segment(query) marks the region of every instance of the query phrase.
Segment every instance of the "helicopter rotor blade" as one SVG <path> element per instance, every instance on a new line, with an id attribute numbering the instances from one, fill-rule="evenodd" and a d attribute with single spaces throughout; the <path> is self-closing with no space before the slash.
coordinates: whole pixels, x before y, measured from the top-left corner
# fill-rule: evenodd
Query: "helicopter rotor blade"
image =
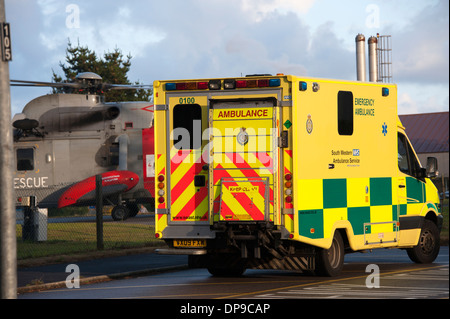
<path id="1" fill-rule="evenodd" d="M 101 77 L 94 73 L 89 72 L 85 72 L 80 74 L 76 77 L 75 82 L 50 82 L 36 81 L 14 80 L 10 80 L 11 86 L 32 87 L 44 87 L 63 88 L 86 89 L 90 92 L 96 92 L 114 90 L 151 90 L 153 87 L 153 85 L 138 84 L 117 84 L 101 83 Z"/>
<path id="2" fill-rule="evenodd" d="M 78 83 L 58 83 L 50 82 L 30 81 L 14 80 L 10 80 L 11 84 L 9 85 L 14 86 L 18 86 L 39 87 L 66 87 L 79 88 L 84 87 Z"/>
<path id="3" fill-rule="evenodd" d="M 107 90 L 134 90 L 149 90 L 153 89 L 153 85 L 130 85 L 112 84 L 108 84 L 104 83 L 103 85 L 102 83 L 102 89 Z"/>

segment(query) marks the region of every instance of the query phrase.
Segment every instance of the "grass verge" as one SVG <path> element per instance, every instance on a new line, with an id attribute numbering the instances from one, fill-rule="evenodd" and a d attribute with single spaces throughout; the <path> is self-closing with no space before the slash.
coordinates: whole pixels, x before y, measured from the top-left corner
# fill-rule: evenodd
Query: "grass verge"
<path id="1" fill-rule="evenodd" d="M 19 260 L 49 256 L 66 255 L 97 251 L 96 223 L 49 223 L 47 230 L 47 240 L 42 242 L 22 241 L 22 227 L 18 224 L 16 230 L 17 240 L 17 259 Z M 104 250 L 112 250 L 128 248 L 154 247 L 164 245 L 163 241 L 155 239 L 154 234 L 154 226 L 148 225 L 125 223 L 103 223 L 103 234 Z"/>
<path id="2" fill-rule="evenodd" d="M 95 223 L 84 222 L 86 223 L 49 223 L 47 231 L 47 241 L 41 242 L 22 241 L 22 227 L 18 224 L 16 229 L 17 239 L 17 253 L 18 265 L 32 265 L 46 263 L 41 261 L 46 260 L 51 260 L 51 262 L 64 262 L 68 259 L 97 258 L 120 255 L 131 253 L 147 252 L 155 247 L 166 246 L 163 241 L 155 239 L 154 232 L 154 225 L 149 225 L 117 222 L 103 223 L 104 250 L 101 251 L 97 250 L 96 227 Z M 444 217 L 443 225 L 441 233 L 441 245 L 448 245 L 449 237 L 449 200 L 447 199 L 442 202 L 442 213 Z"/>

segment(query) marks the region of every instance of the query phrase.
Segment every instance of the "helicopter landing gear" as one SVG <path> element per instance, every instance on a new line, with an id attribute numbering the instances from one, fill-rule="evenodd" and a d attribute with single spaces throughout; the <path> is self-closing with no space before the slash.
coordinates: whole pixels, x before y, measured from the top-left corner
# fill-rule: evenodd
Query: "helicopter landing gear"
<path id="1" fill-rule="evenodd" d="M 126 206 L 122 205 L 116 205 L 112 210 L 111 215 L 114 221 L 122 221 L 128 218 L 129 216 L 129 210 Z"/>
<path id="2" fill-rule="evenodd" d="M 128 218 L 135 217 L 139 212 L 139 208 L 137 203 L 128 201 L 126 202 L 122 202 L 121 204 L 115 205 L 113 209 L 112 210 L 111 215 L 114 221 L 122 221 Z"/>

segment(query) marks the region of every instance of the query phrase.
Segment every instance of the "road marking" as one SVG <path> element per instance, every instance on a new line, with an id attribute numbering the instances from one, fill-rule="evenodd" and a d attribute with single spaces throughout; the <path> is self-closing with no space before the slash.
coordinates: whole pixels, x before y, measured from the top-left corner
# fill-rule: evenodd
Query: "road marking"
<path id="1" fill-rule="evenodd" d="M 341 278 L 295 285 L 287 287 L 283 287 L 245 293 L 236 294 L 231 296 L 224 296 L 215 299 L 236 298 L 284 298 L 279 296 L 287 292 L 291 292 L 297 289 L 297 293 L 304 292 L 306 296 L 302 295 L 297 298 L 309 298 L 308 294 L 316 297 L 320 294 L 322 296 L 329 294 L 328 298 L 339 298 L 342 296 L 349 296 L 346 290 L 342 290 L 337 293 L 334 289 L 339 288 L 339 282 L 352 280 L 366 278 L 367 274 L 360 276 Z M 401 290 L 397 292 L 390 292 L 389 289 L 398 289 L 397 287 L 383 286 L 383 291 L 378 288 L 369 289 L 364 285 L 357 285 L 360 289 L 355 291 L 355 286 L 348 286 L 348 284 L 341 284 L 348 288 L 354 287 L 351 293 L 351 298 L 375 298 L 377 297 L 385 299 L 388 297 L 397 298 L 423 298 L 423 296 L 436 296 L 436 298 L 448 297 L 449 294 L 448 289 L 432 288 L 423 288 L 419 293 L 415 291 L 416 287 L 407 287 L 411 290 Z M 448 265 L 440 265 L 429 268 L 416 268 L 389 272 L 382 274 L 381 278 L 384 280 L 392 276 L 404 275 L 405 274 L 409 275 L 413 272 L 436 271 L 440 269 L 448 269 Z M 329 289 L 325 291 L 316 292 L 311 290 L 319 289 Z M 295 293 L 289 294 L 289 298 L 292 298 Z M 448 275 L 446 281 L 444 276 L 442 280 L 448 282 Z M 415 277 L 411 276 L 411 280 Z"/>
<path id="2" fill-rule="evenodd" d="M 306 287 L 301 289 L 277 292 L 273 294 L 267 294 L 254 296 L 255 299 L 270 298 L 284 299 L 305 298 L 338 298 L 343 299 L 348 298 L 355 299 L 359 298 L 364 299 L 386 299 L 390 298 L 401 299 L 407 299 L 412 298 L 416 299 L 425 297 L 430 298 L 441 298 L 448 297 L 448 288 L 433 288 L 411 287 L 383 286 L 382 288 L 374 289 L 369 289 L 364 285 L 344 284 L 334 283 L 330 285 L 322 285 L 315 287 Z"/>

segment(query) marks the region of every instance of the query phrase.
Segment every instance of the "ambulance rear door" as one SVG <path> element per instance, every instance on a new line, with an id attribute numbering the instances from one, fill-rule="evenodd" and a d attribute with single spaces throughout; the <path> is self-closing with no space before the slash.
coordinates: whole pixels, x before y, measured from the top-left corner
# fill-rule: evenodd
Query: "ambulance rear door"
<path id="1" fill-rule="evenodd" d="M 278 135 L 277 122 L 279 111 L 277 107 L 278 102 L 276 97 L 249 97 L 244 98 L 214 99 L 210 100 L 210 121 L 211 133 L 210 154 L 212 158 L 210 165 L 210 209 L 213 213 L 213 222 L 266 222 L 273 223 L 276 219 L 277 168 L 279 161 L 279 153 L 277 145 L 277 139 Z"/>
<path id="2" fill-rule="evenodd" d="M 168 95 L 168 108 L 167 127 L 169 131 L 167 135 L 168 154 L 167 165 L 170 174 L 169 189 L 170 215 L 168 221 L 170 225 L 204 224 L 209 225 L 208 198 L 208 172 L 207 159 L 208 153 L 202 154 L 206 149 L 207 141 L 202 140 L 203 131 L 207 129 L 208 123 L 208 115 L 207 96 L 196 93 L 173 93 Z"/>

